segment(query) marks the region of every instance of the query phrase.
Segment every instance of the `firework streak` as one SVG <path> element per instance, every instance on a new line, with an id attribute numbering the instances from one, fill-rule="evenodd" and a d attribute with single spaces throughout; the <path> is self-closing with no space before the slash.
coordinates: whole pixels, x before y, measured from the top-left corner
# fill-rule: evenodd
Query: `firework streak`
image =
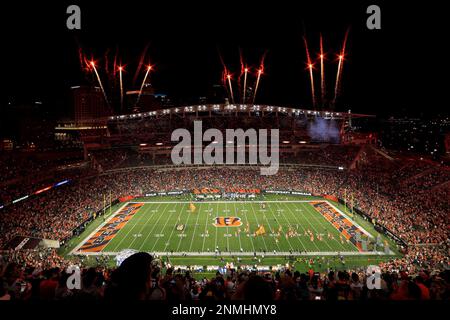
<path id="1" fill-rule="evenodd" d="M 123 85 L 122 74 L 123 68 L 121 65 L 119 68 L 120 88 L 120 92 L 121 102 L 120 100 L 121 106 L 121 111 L 123 111 Z"/>
<path id="2" fill-rule="evenodd" d="M 99 252 L 103 250 L 107 245 L 115 236 L 126 224 L 139 210 L 143 205 L 143 203 L 135 203 L 131 204 L 128 204 L 115 214 L 108 222 L 86 241 L 83 245 L 79 250 L 81 252 Z"/>
<path id="3" fill-rule="evenodd" d="M 109 106 L 109 102 L 107 98 L 107 96 L 102 83 L 99 75 L 95 66 L 95 63 L 93 62 L 91 62 L 91 65 L 94 71 L 96 76 L 101 89 L 104 96 L 105 101 L 108 106 Z"/>
<path id="4" fill-rule="evenodd" d="M 149 66 L 148 65 L 147 70 L 145 75 L 141 86 L 139 92 L 136 102 L 136 106 L 138 104 L 142 94 L 142 91 L 144 87 L 145 83 L 149 73 L 152 68 L 153 67 Z"/>
<path id="5" fill-rule="evenodd" d="M 313 74 L 313 64 L 312 64 L 309 51 L 306 37 L 303 37 L 305 46 L 307 59 L 307 63 L 310 75 L 311 88 L 312 102 L 314 108 L 316 104 L 315 97 L 314 81 Z"/>
<path id="6" fill-rule="evenodd" d="M 321 214 L 325 217 L 325 219 L 333 225 L 343 236 L 357 247 L 360 252 L 362 251 L 362 247 L 360 243 L 356 239 L 356 234 L 359 233 L 362 237 L 365 233 L 357 226 L 356 226 L 347 218 L 326 202 L 310 202 L 313 207 Z"/>
<path id="7" fill-rule="evenodd" d="M 320 34 L 320 57 L 321 75 L 321 102 L 323 106 L 325 103 L 325 88 L 324 69 L 324 62 L 323 43 L 322 34 Z"/>
<path id="8" fill-rule="evenodd" d="M 335 94 L 333 102 L 333 106 L 336 102 L 336 100 L 339 94 L 341 80 L 342 78 L 343 66 L 346 50 L 346 44 L 348 37 L 349 29 L 347 29 L 344 39 L 342 49 L 339 55 L 339 60 L 337 74 L 335 88 Z"/>

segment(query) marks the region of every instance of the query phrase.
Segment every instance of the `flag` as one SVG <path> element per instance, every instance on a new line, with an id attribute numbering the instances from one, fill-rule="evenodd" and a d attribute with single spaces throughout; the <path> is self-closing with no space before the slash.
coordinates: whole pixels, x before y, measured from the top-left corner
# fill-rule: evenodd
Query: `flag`
<path id="1" fill-rule="evenodd" d="M 260 235 L 264 235 L 266 233 L 265 230 L 264 226 L 262 225 L 261 224 L 255 233 L 256 236 Z"/>
<path id="2" fill-rule="evenodd" d="M 191 212 L 194 213 L 196 209 L 196 206 L 192 203 L 190 203 L 189 207 Z"/>

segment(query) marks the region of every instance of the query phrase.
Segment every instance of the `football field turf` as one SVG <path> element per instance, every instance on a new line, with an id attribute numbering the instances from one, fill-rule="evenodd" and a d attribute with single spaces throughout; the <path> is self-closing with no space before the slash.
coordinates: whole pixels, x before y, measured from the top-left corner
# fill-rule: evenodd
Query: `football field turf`
<path id="1" fill-rule="evenodd" d="M 131 249 L 164 255 L 200 255 L 211 256 L 217 253 L 221 255 L 252 255 L 256 252 L 264 252 L 268 255 L 303 254 L 331 255 L 339 252 L 346 255 L 354 255 L 363 254 L 353 241 L 354 237 L 336 224 L 336 218 L 343 219 L 348 226 L 364 235 L 370 234 L 331 203 L 324 200 L 291 201 L 212 201 L 208 202 L 172 201 L 153 201 L 129 202 L 124 204 L 89 235 L 74 249 L 72 253 L 85 254 L 115 254 L 126 249 Z M 335 218 L 330 218 L 330 213 L 326 210 L 331 210 Z"/>

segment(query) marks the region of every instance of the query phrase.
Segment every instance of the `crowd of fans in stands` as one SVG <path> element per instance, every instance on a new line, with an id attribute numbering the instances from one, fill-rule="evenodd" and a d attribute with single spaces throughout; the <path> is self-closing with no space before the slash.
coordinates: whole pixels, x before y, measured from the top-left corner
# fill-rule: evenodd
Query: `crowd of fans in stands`
<path id="1" fill-rule="evenodd" d="M 80 165 L 83 153 L 74 151 L 75 152 L 69 152 L 63 156 L 57 153 L 53 154 L 47 158 L 39 152 L 40 156 L 33 154 L 29 155 L 25 152 L 22 154 L 16 152 L 11 154 L 0 154 L 0 205 L 4 205 L 10 203 L 14 200 L 39 190 L 59 181 L 88 174 L 90 171 Z"/>
<path id="2" fill-rule="evenodd" d="M 232 187 L 270 189 L 298 190 L 320 195 L 326 194 L 345 199 L 409 244 L 405 256 L 382 264 L 384 289 L 378 292 L 376 298 L 448 298 L 448 272 L 432 274 L 433 270 L 446 270 L 449 265 L 448 219 L 450 191 L 450 174 L 447 168 L 441 168 L 416 160 L 395 163 L 367 149 L 359 158 L 355 169 L 349 170 L 336 170 L 302 167 L 292 169 L 282 168 L 275 176 L 262 176 L 257 169 L 214 168 L 190 170 L 156 169 L 152 168 L 128 170 L 111 173 L 106 172 L 74 181 L 67 185 L 7 207 L 0 211 L 0 248 L 5 248 L 10 240 L 18 235 L 64 241 L 71 237 L 74 229 L 91 217 L 104 206 L 106 197 L 114 199 L 130 195 L 140 195 L 152 190 L 165 191 L 206 187 L 223 188 Z M 173 293 L 174 300 L 199 299 L 231 299 L 245 297 L 246 287 L 262 292 L 267 285 L 267 296 L 279 299 L 308 299 L 317 295 L 326 299 L 340 299 L 367 298 L 372 294 L 357 283 L 364 283 L 364 277 L 347 272 L 315 276 L 287 272 L 267 278 L 239 271 L 220 280 L 212 279 L 202 282 L 194 282 L 190 276 L 168 272 L 158 280 L 159 293 L 139 292 L 144 297 L 165 296 L 168 300 Z M 116 271 L 90 269 L 83 272 L 83 289 L 79 292 L 69 292 L 61 285 L 66 277 L 62 271 L 66 262 L 53 251 L 45 252 L 26 252 L 4 251 L 0 274 L 0 299 L 7 295 L 13 298 L 56 298 L 86 296 L 91 298 L 108 297 L 113 298 L 116 294 Z M 20 292 L 14 293 L 17 283 L 21 283 Z M 231 282 L 236 292 L 227 292 Z M 104 161 L 102 165 L 114 164 L 115 161 Z M 408 275 L 415 274 L 414 280 Z"/>
<path id="3" fill-rule="evenodd" d="M 68 284 L 72 283 L 62 261 L 58 264 L 51 265 L 39 258 L 38 264 L 25 268 L 15 262 L 6 264 L 0 256 L 0 300 L 38 300 L 93 301 L 102 299 L 108 301 L 151 300 L 167 301 L 171 303 L 182 301 L 198 301 L 211 302 L 240 300 L 260 302 L 281 301 L 316 300 L 336 301 L 341 300 L 449 300 L 450 271 L 433 272 L 423 271 L 413 276 L 404 271 L 385 271 L 381 273 L 379 286 L 375 287 L 367 285 L 373 282 L 368 277 L 372 275 L 360 270 L 331 271 L 324 273 L 318 273 L 311 269 L 303 272 L 286 269 L 273 273 L 259 273 L 253 271 L 230 269 L 224 274 L 218 273 L 212 277 L 195 278 L 189 271 L 175 270 L 169 266 L 162 267 L 161 263 L 156 265 L 148 253 L 137 253 L 127 258 L 117 269 L 101 267 L 81 269 L 81 288 L 70 288 Z M 41 263 L 47 263 L 44 267 Z"/>

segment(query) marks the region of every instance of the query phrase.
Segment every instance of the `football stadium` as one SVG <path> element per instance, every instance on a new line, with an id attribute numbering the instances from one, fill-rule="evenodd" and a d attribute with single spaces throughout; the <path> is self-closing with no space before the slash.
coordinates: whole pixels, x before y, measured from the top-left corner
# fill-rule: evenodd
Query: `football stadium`
<path id="1" fill-rule="evenodd" d="M 9 83 L 0 103 L 0 300 L 23 301 L 160 301 L 172 303 L 204 302 L 231 303 L 235 301 L 269 302 L 326 300 L 331 301 L 449 300 L 450 118 L 430 108 L 418 114 L 400 104 L 405 97 L 386 98 L 382 93 L 387 82 L 399 79 L 382 70 L 385 61 L 367 63 L 359 56 L 374 50 L 371 41 L 386 41 L 367 36 L 364 29 L 316 16 L 318 23 L 307 19 L 298 33 L 301 24 L 283 30 L 265 23 L 255 45 L 237 26 L 221 26 L 216 36 L 192 40 L 183 32 L 205 33 L 204 16 L 184 24 L 170 15 L 170 10 L 150 22 L 139 15 L 129 20 L 145 30 L 170 22 L 187 29 L 172 33 L 162 28 L 160 37 L 130 28 L 125 39 L 103 33 L 109 14 L 85 16 L 92 31 L 70 33 L 71 19 L 62 29 L 69 39 L 57 44 L 45 37 L 55 52 L 64 47 L 64 58 L 55 58 L 55 65 L 44 63 L 50 80 L 37 79 L 24 89 L 24 75 L 30 72 L 10 54 L 11 65 L 5 66 Z M 22 47 L 21 53 L 30 52 L 27 42 L 37 41 L 23 35 L 9 40 Z M 239 46 L 227 37 L 231 34 L 239 40 Z M 418 97 L 407 100 L 412 107 Z M 39 56 L 32 61 L 49 61 Z M 154 43 L 142 45 L 142 38 Z M 71 18 L 76 20 L 77 5 Z"/>
<path id="2" fill-rule="evenodd" d="M 113 273 L 124 261 L 138 253 L 150 254 L 162 274 L 189 275 L 195 288 L 203 288 L 207 280 L 249 274 L 269 274 L 315 272 L 318 278 L 329 274 L 366 278 L 368 268 L 377 268 L 385 275 L 407 274 L 440 277 L 448 265 L 445 240 L 447 236 L 446 223 L 448 186 L 450 170 L 429 160 L 400 155 L 373 145 L 375 133 L 360 134 L 349 130 L 349 122 L 365 121 L 369 115 L 319 111 L 260 105 L 213 105 L 191 106 L 100 118 L 89 124 L 94 129 L 65 130 L 85 140 L 85 160 L 60 164 L 60 153 L 55 160 L 49 160 L 40 171 L 54 174 L 35 177 L 42 185 L 20 190 L 20 197 L 13 183 L 5 185 L 3 196 L 1 242 L 5 259 L 30 268 L 43 268 L 53 272 L 78 264 L 90 271 Z M 263 128 L 269 123 L 277 122 L 280 133 L 280 160 L 278 172 L 272 175 L 262 175 L 258 164 L 224 164 L 174 165 L 171 161 L 171 153 L 176 142 L 171 141 L 171 132 L 183 124 L 185 128 L 192 128 L 193 122 L 200 120 L 208 128 L 220 123 L 224 128 Z M 317 136 L 310 127 L 322 122 L 328 127 L 340 128 Z M 9 168 L 24 164 L 11 157 Z M 346 143 L 360 138 L 361 143 Z M 248 159 L 250 148 L 243 151 Z M 49 185 L 47 177 L 56 182 Z"/>

